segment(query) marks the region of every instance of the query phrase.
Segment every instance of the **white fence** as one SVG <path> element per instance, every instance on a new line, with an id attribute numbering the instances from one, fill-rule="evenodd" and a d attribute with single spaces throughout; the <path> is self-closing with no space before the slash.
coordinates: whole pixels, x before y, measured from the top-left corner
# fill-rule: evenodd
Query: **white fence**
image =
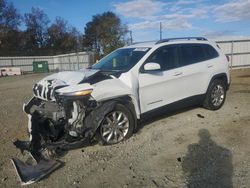
<path id="1" fill-rule="evenodd" d="M 78 52 L 80 53 L 75 53 L 53 56 L 37 56 L 27 57 L 0 57 L 0 67 L 20 67 L 22 72 L 29 72 L 33 71 L 33 61 L 47 61 L 49 66 L 49 70 L 55 71 L 60 70 L 77 70 L 81 68 L 87 68 L 90 64 L 94 62 L 94 53 L 88 52 Z M 250 66 L 250 39 L 246 39 L 242 40 L 226 40 L 228 41 L 222 40 L 217 42 L 222 50 L 225 54 L 230 56 L 231 67 L 243 67 Z"/>
<path id="2" fill-rule="evenodd" d="M 0 67 L 20 67 L 22 72 L 29 72 L 33 71 L 33 62 L 36 61 L 47 61 L 48 63 L 49 69 L 50 71 L 65 70 L 77 70 L 79 69 L 88 67 L 90 64 L 94 62 L 94 53 L 88 52 L 78 52 L 80 53 L 75 53 L 59 55 L 55 56 L 36 56 L 16 57 L 0 57 Z"/>
<path id="3" fill-rule="evenodd" d="M 231 67 L 243 67 L 250 66 L 250 39 L 246 39 L 242 40 L 238 40 L 222 41 L 217 41 L 222 50 L 225 54 L 230 56 L 230 59 Z"/>

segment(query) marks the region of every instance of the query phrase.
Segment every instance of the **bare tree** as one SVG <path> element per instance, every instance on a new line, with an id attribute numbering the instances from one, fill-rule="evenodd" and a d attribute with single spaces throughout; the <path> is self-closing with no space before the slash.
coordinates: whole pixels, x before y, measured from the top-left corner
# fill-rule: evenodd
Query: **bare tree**
<path id="1" fill-rule="evenodd" d="M 49 37 L 48 44 L 51 49 L 54 53 L 64 53 L 74 51 L 76 51 L 78 46 L 79 33 L 76 28 L 69 26 L 67 22 L 62 18 L 58 17 L 53 24 L 49 27 L 48 32 Z"/>
<path id="2" fill-rule="evenodd" d="M 21 16 L 17 11 L 13 4 L 12 3 L 8 3 L 4 0 L 0 0 L 0 55 L 5 55 L 7 56 L 14 55 L 19 48 L 19 44 L 18 41 L 20 41 L 20 33 L 18 29 L 20 25 L 21 21 Z"/>
<path id="3" fill-rule="evenodd" d="M 46 48 L 47 44 L 48 36 L 48 26 L 49 22 L 50 22 L 48 17 L 41 9 L 37 8 L 32 8 L 30 13 L 26 13 L 24 16 L 24 19 L 26 27 L 25 35 L 26 41 L 26 46 L 25 44 L 26 50 L 31 54 L 36 53 L 42 54 L 42 51 Z"/>

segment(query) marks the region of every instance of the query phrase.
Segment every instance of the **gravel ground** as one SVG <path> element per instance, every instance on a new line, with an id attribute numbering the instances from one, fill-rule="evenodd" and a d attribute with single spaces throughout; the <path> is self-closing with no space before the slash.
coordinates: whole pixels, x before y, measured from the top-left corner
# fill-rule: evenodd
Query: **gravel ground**
<path id="1" fill-rule="evenodd" d="M 56 171 L 45 179 L 28 187 L 118 187 L 240 187 L 250 187 L 250 149 L 249 145 L 250 139 L 250 69 L 232 70 L 232 83 L 224 105 L 219 111 L 209 111 L 199 107 L 190 108 L 180 111 L 151 116 L 141 123 L 138 132 L 128 140 L 117 145 L 105 146 L 94 145 L 68 152 L 61 160 L 65 162 L 65 166 Z M 46 74 L 15 76 L 15 77 L 0 78 L 0 148 L 0 187 L 19 187 L 20 183 L 10 160 L 11 156 L 25 159 L 27 154 L 23 156 L 13 145 L 12 141 L 16 138 L 26 140 L 27 117 L 22 111 L 22 106 L 24 102 L 29 100 L 32 94 L 32 85 Z"/>

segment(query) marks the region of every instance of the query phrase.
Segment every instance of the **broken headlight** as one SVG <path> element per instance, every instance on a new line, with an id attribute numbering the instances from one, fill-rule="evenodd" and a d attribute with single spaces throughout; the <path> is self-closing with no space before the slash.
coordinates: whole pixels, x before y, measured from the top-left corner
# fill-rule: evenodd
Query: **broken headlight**
<path id="1" fill-rule="evenodd" d="M 94 89 L 86 89 L 88 90 L 84 90 L 72 92 L 58 93 L 57 94 L 57 95 L 62 96 L 66 96 L 71 97 L 75 96 L 78 97 L 83 96 L 87 96 L 91 94 L 93 90 Z"/>

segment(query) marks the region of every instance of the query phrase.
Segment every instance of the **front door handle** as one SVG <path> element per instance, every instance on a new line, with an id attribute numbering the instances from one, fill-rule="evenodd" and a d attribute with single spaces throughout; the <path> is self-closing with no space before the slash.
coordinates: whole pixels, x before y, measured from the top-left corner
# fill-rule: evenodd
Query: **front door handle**
<path id="1" fill-rule="evenodd" d="M 210 64 L 207 65 L 208 68 L 212 68 L 214 66 Z"/>
<path id="2" fill-rule="evenodd" d="M 181 72 L 176 72 L 175 71 L 174 76 L 178 76 L 184 74 Z"/>

